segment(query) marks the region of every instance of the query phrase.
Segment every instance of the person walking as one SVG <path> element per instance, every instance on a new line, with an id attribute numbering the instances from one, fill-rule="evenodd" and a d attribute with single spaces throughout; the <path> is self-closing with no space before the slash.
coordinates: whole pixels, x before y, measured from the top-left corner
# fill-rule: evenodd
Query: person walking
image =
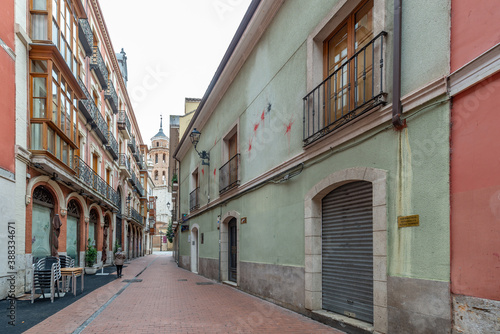
<path id="1" fill-rule="evenodd" d="M 122 270 L 125 258 L 126 258 L 124 253 L 123 253 L 121 248 L 118 248 L 118 249 L 114 256 L 115 258 L 115 263 L 117 270 L 117 278 L 123 277 L 122 276 Z"/>

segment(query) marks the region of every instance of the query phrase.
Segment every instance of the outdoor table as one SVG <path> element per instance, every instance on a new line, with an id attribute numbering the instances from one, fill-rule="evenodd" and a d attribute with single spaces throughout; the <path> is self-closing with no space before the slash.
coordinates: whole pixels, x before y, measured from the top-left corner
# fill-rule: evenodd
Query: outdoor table
<path id="1" fill-rule="evenodd" d="M 84 268 L 80 267 L 76 267 L 74 268 L 68 267 L 70 268 L 61 268 L 61 273 L 63 281 L 63 286 L 65 286 L 65 281 L 66 277 L 70 277 L 71 275 L 72 281 L 72 290 L 74 295 L 76 296 L 76 277 L 81 276 L 81 290 L 83 293 L 84 285 Z"/>

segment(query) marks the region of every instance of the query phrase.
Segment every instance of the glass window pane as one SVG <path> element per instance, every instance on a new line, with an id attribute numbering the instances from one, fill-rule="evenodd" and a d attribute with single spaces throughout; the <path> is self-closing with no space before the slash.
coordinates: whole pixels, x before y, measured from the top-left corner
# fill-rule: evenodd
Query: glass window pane
<path id="1" fill-rule="evenodd" d="M 61 103 L 61 121 L 60 127 L 64 132 L 66 119 L 65 114 L 65 107 L 66 101 L 64 97 L 61 92 L 60 98 L 61 97 L 60 101 Z"/>
<path id="2" fill-rule="evenodd" d="M 47 61 L 43 60 L 32 60 L 31 63 L 31 72 L 36 73 L 47 73 Z"/>
<path id="3" fill-rule="evenodd" d="M 47 40 L 47 15 L 43 14 L 32 14 L 31 19 L 32 17 L 31 34 L 31 38 L 34 40 Z"/>
<path id="4" fill-rule="evenodd" d="M 355 15 L 355 48 L 356 52 L 360 47 L 361 48 L 373 39 L 373 1 L 368 1 Z"/>
<path id="5" fill-rule="evenodd" d="M 73 168 L 73 162 L 74 150 L 71 148 L 69 152 L 70 152 L 69 157 L 69 167 L 72 168 Z"/>
<path id="6" fill-rule="evenodd" d="M 33 9 L 36 10 L 47 10 L 47 1 L 45 0 L 33 0 Z"/>
<path id="7" fill-rule="evenodd" d="M 33 98 L 33 118 L 45 118 L 46 116 L 46 99 L 44 98 Z"/>
<path id="8" fill-rule="evenodd" d="M 59 28 L 54 20 L 52 23 L 52 40 L 53 44 L 57 46 L 59 49 Z"/>
<path id="9" fill-rule="evenodd" d="M 68 165 L 68 144 L 64 141 L 62 141 L 62 161 L 66 164 Z"/>
<path id="10" fill-rule="evenodd" d="M 46 98 L 47 96 L 46 82 L 46 78 L 44 77 L 33 77 L 33 97 L 37 97 Z"/>
<path id="11" fill-rule="evenodd" d="M 58 114 L 58 104 L 59 88 L 57 84 L 53 80 L 52 89 L 52 120 L 57 126 Z"/>
<path id="12" fill-rule="evenodd" d="M 47 137 L 47 148 L 50 153 L 54 154 L 54 130 L 49 127 L 48 126 Z"/>
<path id="13" fill-rule="evenodd" d="M 32 150 L 42 150 L 42 124 L 37 123 L 33 123 L 32 125 L 31 123 L 31 145 L 30 145 Z"/>
<path id="14" fill-rule="evenodd" d="M 53 17 L 57 22 L 58 16 L 58 0 L 53 0 L 52 3 L 52 7 Z"/>
<path id="15" fill-rule="evenodd" d="M 56 157 L 59 159 L 61 159 L 61 139 L 59 135 L 56 135 Z"/>
<path id="16" fill-rule="evenodd" d="M 65 107 L 66 105 L 66 123 L 65 132 L 68 137 L 71 137 L 71 104 L 70 102 L 66 100 Z"/>

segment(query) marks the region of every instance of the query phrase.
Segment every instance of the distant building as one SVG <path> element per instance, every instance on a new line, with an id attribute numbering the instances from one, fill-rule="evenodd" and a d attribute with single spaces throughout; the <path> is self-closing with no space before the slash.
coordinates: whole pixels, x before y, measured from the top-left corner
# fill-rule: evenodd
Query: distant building
<path id="1" fill-rule="evenodd" d="M 157 134 L 153 137 L 151 139 L 152 142 L 149 151 L 149 158 L 153 163 L 152 175 L 155 186 L 163 185 L 167 185 L 168 181 L 167 180 L 169 161 L 169 139 L 163 131 L 162 124 L 162 117 L 160 123 L 160 128 Z"/>

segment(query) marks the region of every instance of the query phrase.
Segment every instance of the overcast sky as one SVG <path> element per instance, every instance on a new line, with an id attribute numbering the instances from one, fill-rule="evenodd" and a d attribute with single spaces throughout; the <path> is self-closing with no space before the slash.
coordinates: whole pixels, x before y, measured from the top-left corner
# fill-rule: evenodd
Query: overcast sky
<path id="1" fill-rule="evenodd" d="M 162 114 L 164 131 L 168 137 L 168 115 L 180 115 L 184 113 L 184 97 L 202 98 L 231 40 L 249 5 L 252 0 L 99 0 L 115 52 L 120 52 L 122 47 L 127 54 L 128 74 L 128 90 L 140 128 L 143 140 L 146 144 L 151 145 L 150 138 L 156 134 L 159 128 L 160 114 Z"/>

